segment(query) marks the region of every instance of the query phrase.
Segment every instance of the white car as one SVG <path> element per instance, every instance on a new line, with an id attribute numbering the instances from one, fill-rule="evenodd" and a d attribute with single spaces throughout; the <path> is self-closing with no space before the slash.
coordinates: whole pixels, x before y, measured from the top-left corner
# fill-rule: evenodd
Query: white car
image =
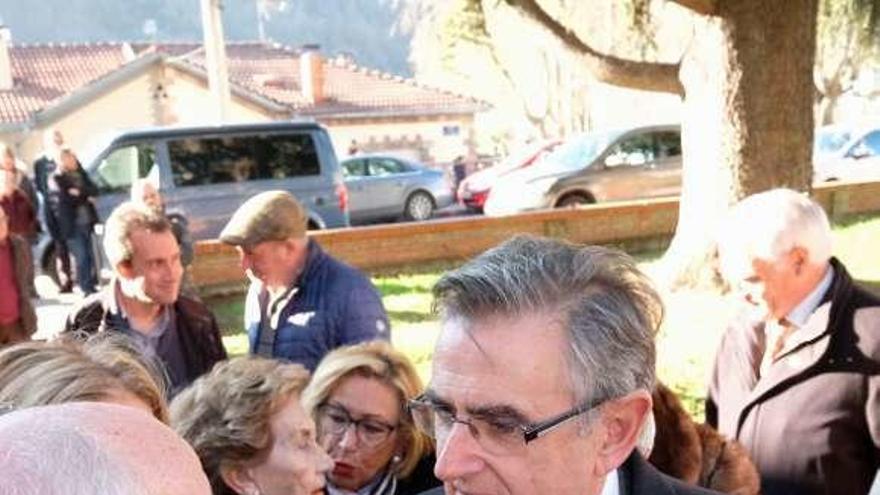
<path id="1" fill-rule="evenodd" d="M 856 126 L 834 125 L 820 128 L 816 130 L 814 141 L 813 159 L 814 163 L 814 182 L 820 182 L 840 180 L 880 180 L 880 126 Z"/>

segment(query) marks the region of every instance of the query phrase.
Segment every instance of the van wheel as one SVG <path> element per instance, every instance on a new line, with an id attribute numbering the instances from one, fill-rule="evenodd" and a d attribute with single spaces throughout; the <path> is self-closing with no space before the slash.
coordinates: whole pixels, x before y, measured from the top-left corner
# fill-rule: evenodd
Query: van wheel
<path id="1" fill-rule="evenodd" d="M 406 201 L 404 213 L 406 219 L 413 221 L 421 221 L 429 219 L 432 216 L 435 206 L 433 198 L 427 193 L 423 191 L 417 191 L 410 195 Z"/>
<path id="2" fill-rule="evenodd" d="M 592 204 L 596 201 L 591 197 L 585 194 L 581 193 L 572 193 L 567 195 L 562 198 L 557 202 L 556 207 L 559 208 L 573 207 L 581 205 Z"/>

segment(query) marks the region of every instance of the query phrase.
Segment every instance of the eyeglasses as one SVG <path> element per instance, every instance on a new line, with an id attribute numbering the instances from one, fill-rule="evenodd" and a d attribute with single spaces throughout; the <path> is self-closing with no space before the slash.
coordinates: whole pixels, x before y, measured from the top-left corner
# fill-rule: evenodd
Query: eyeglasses
<path id="1" fill-rule="evenodd" d="M 551 432 L 571 419 L 596 409 L 602 404 L 578 406 L 549 419 L 534 423 L 524 424 L 501 418 L 475 418 L 461 419 L 447 406 L 436 403 L 424 394 L 408 402 L 408 408 L 415 424 L 419 430 L 440 442 L 448 436 L 454 424 L 459 423 L 467 426 L 470 433 L 487 452 L 498 454 L 512 453 L 533 441 Z"/>
<path id="2" fill-rule="evenodd" d="M 354 425 L 357 438 L 361 444 L 368 447 L 375 447 L 386 441 L 397 427 L 372 418 L 353 419 L 349 411 L 342 407 L 334 404 L 324 404 L 318 407 L 318 422 L 319 434 L 340 437 L 344 436 L 350 426 Z"/>

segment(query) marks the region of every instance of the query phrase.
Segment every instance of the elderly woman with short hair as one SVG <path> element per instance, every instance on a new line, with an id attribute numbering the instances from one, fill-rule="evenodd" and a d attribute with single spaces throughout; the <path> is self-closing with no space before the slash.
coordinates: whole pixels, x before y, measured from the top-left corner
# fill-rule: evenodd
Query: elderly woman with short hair
<path id="1" fill-rule="evenodd" d="M 164 423 L 168 423 L 168 413 L 161 370 L 156 363 L 144 357 L 130 340 L 123 336 L 95 336 L 84 342 L 62 339 L 51 342 L 25 342 L 0 349 L 0 409 L 14 409 L 70 402 L 110 402 L 142 409 Z"/>
<path id="2" fill-rule="evenodd" d="M 197 452 L 215 495 L 304 495 L 324 493 L 325 475 L 331 466 L 330 460 L 316 442 L 314 424 L 300 405 L 300 394 L 308 380 L 308 373 L 302 366 L 256 357 L 241 357 L 216 364 L 210 373 L 199 378 L 175 398 L 171 405 L 171 425 Z"/>
<path id="3" fill-rule="evenodd" d="M 414 368 L 406 356 L 395 350 L 387 342 L 376 341 L 337 349 L 325 356 L 316 369 L 311 382 L 303 393 L 303 403 L 318 425 L 319 442 L 333 458 L 334 467 L 328 476 L 328 494 L 333 495 L 347 494 L 368 495 L 403 495 L 416 494 L 441 484 L 432 474 L 434 461 L 432 440 L 415 428 L 407 409 L 407 402 L 422 393 L 423 385 Z"/>

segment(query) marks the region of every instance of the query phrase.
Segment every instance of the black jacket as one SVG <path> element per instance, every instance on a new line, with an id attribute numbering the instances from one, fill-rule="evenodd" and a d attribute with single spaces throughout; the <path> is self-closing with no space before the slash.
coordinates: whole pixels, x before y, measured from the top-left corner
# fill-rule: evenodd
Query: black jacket
<path id="1" fill-rule="evenodd" d="M 618 470 L 620 478 L 620 495 L 718 495 L 718 492 L 711 491 L 686 484 L 662 474 L 653 467 L 638 454 L 634 452 Z M 440 495 L 444 494 L 443 486 L 422 493 L 422 495 Z"/>
<path id="2" fill-rule="evenodd" d="M 79 167 L 76 171 L 64 172 L 59 167 L 48 179 L 48 208 L 47 213 L 53 217 L 54 222 L 47 222 L 50 226 L 50 230 L 54 227 L 57 231 L 52 233 L 54 237 L 68 238 L 72 236 L 77 226 L 77 216 L 82 209 L 90 220 L 89 230 L 98 220 L 95 208 L 92 199 L 98 195 L 98 189 L 83 169 Z M 79 195 L 70 194 L 73 188 L 79 190 Z"/>
<path id="3" fill-rule="evenodd" d="M 212 313 L 204 304 L 181 295 L 173 305 L 176 327 L 186 367 L 185 386 L 201 375 L 211 370 L 214 364 L 227 358 L 217 323 Z M 118 331 L 118 316 L 113 313 L 112 309 L 115 305 L 112 301 L 116 284 L 110 284 L 104 290 L 86 297 L 69 315 L 66 322 L 64 332 L 82 332 L 92 334 L 103 331 Z"/>

